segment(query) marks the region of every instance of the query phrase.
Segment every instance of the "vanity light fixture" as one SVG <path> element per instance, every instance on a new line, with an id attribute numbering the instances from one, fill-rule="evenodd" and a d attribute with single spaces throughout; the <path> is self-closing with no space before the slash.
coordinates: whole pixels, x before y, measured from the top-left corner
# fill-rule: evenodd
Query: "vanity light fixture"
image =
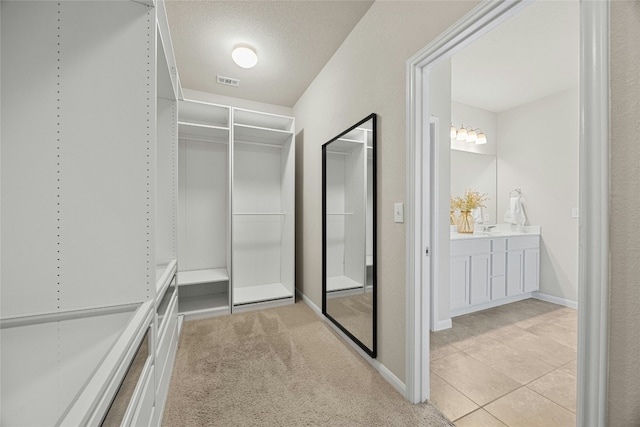
<path id="1" fill-rule="evenodd" d="M 252 68 L 258 63 L 258 58 L 255 50 L 251 46 L 247 45 L 237 45 L 232 52 L 232 58 L 235 63 L 239 66 L 243 68 Z"/>
<path id="2" fill-rule="evenodd" d="M 467 131 L 467 135 L 466 142 L 476 142 L 478 137 L 476 131 L 472 129 Z"/>
<path id="3" fill-rule="evenodd" d="M 457 133 L 456 140 L 461 141 L 466 141 L 467 137 L 467 130 L 462 125 L 461 127 Z"/>
<path id="4" fill-rule="evenodd" d="M 450 137 L 451 139 L 455 139 L 457 135 L 457 129 L 452 122 L 450 132 Z"/>
<path id="5" fill-rule="evenodd" d="M 480 131 L 477 135 L 477 138 L 475 142 L 478 145 L 485 144 L 487 143 L 487 139 L 485 134 L 484 133 Z"/>

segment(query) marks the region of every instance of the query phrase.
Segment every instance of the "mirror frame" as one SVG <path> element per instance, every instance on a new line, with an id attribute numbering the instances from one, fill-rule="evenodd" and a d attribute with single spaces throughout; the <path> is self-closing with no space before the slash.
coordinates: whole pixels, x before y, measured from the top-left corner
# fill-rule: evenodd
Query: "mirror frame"
<path id="1" fill-rule="evenodd" d="M 372 358 L 376 358 L 377 354 L 377 229 L 377 119 L 377 115 L 372 113 L 327 142 L 322 145 L 322 243 L 323 247 L 322 256 L 322 314 L 346 335 L 366 353 Z M 327 163 L 326 154 L 327 146 L 331 143 L 370 120 L 372 120 L 372 168 L 372 223 L 373 231 L 372 235 L 373 255 L 372 278 L 372 344 L 370 349 L 347 329 L 337 320 L 327 313 L 327 246 L 326 242 L 327 234 L 327 212 L 326 169 Z"/>

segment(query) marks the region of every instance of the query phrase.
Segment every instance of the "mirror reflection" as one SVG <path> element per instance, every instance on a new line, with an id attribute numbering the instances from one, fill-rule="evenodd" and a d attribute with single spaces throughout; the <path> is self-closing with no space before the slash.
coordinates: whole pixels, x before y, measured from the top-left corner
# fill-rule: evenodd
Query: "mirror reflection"
<path id="1" fill-rule="evenodd" d="M 376 354 L 375 249 L 375 144 L 376 115 L 372 114 L 323 145 L 323 313 L 373 358 Z"/>
<path id="2" fill-rule="evenodd" d="M 481 217 L 479 222 L 476 218 L 476 223 L 496 223 L 497 215 L 497 159 L 495 155 L 489 154 L 476 153 L 452 149 L 451 152 L 451 176 L 450 187 L 452 196 L 463 195 L 467 189 L 472 189 L 477 191 L 481 194 L 487 194 L 488 199 L 485 203 L 486 207 L 482 208 Z"/>

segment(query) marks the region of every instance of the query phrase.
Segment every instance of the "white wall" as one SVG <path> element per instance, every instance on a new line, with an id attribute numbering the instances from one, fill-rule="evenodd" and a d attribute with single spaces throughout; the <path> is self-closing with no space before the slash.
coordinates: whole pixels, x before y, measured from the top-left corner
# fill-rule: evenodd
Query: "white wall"
<path id="1" fill-rule="evenodd" d="M 502 222 L 502 215 L 507 211 L 510 191 L 516 188 L 522 189 L 528 225 L 540 225 L 542 229 L 540 259 L 540 292 L 570 301 L 577 302 L 578 240 L 578 220 L 571 217 L 571 209 L 578 206 L 579 98 L 579 88 L 575 88 L 501 113 L 497 116 L 498 168 L 498 222 Z"/>
<path id="2" fill-rule="evenodd" d="M 305 217 L 302 229 L 304 246 L 303 253 L 298 252 L 298 271 L 302 270 L 302 281 L 297 282 L 298 289 L 317 305 L 321 307 L 322 269 L 321 184 L 321 145 L 372 112 L 378 113 L 377 171 L 379 182 L 377 190 L 378 216 L 377 234 L 378 238 L 378 360 L 403 382 L 405 378 L 405 244 L 405 225 L 393 223 L 393 202 L 404 202 L 405 186 L 406 60 L 478 4 L 472 1 L 431 1 L 425 2 L 395 1 L 391 2 L 375 2 L 293 108 L 299 132 L 296 143 L 305 145 L 304 158 L 298 165 L 304 172 L 302 200 L 298 200 L 298 211 Z"/>

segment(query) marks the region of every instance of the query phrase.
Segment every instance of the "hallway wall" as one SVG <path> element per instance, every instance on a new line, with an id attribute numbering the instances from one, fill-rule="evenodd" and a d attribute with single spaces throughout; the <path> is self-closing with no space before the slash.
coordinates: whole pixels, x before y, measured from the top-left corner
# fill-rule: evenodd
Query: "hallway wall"
<path id="1" fill-rule="evenodd" d="M 406 61 L 417 52 L 476 5 L 476 1 L 401 1 L 387 2 L 381 1 L 373 4 L 336 53 L 312 83 L 294 107 L 298 135 L 297 144 L 304 144 L 304 160 L 297 166 L 303 168 L 302 200 L 298 199 L 298 217 L 303 214 L 304 222 L 302 227 L 304 250 L 298 253 L 297 268 L 299 276 L 298 289 L 320 307 L 322 282 L 322 248 L 321 145 L 372 112 L 378 113 L 378 226 L 378 360 L 401 381 L 405 382 L 405 315 L 406 297 L 405 274 L 405 225 L 393 222 L 393 203 L 405 202 L 406 74 Z"/>

